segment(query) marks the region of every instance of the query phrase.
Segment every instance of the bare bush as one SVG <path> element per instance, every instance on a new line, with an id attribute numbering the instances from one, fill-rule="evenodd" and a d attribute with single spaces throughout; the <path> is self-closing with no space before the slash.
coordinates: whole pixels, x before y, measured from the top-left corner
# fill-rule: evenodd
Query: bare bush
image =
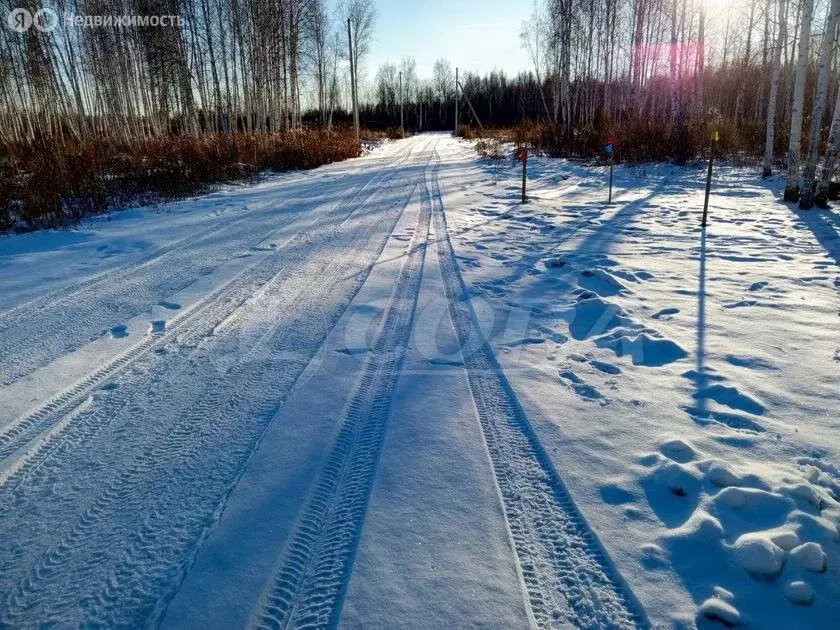
<path id="1" fill-rule="evenodd" d="M 40 139 L 33 142 L 0 142 L 0 229 L 21 231 L 65 225 L 114 206 L 161 197 L 166 198 L 192 194 L 213 183 L 244 180 L 265 169 L 277 170 L 306 169 L 360 155 L 360 148 L 352 132 L 346 129 L 329 131 L 305 128 L 281 133 L 206 134 L 199 136 L 176 136 L 129 142 L 102 140 L 56 142 L 51 139 Z"/>

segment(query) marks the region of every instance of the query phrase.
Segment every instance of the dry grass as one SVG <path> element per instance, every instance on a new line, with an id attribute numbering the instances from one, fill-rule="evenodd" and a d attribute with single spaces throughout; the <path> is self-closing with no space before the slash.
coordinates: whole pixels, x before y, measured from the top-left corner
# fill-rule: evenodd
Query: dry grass
<path id="1" fill-rule="evenodd" d="M 31 143 L 0 143 L 0 230 L 28 230 L 66 225 L 87 215 L 105 211 L 113 205 L 188 195 L 215 183 L 247 179 L 264 169 L 283 170 L 311 168 L 360 155 L 360 148 L 351 130 L 343 129 L 329 132 L 318 129 L 303 129 L 291 132 L 272 134 L 211 134 L 160 138 L 131 143 L 98 140 L 83 142 L 69 140 L 41 139 Z"/>
<path id="2" fill-rule="evenodd" d="M 406 138 L 413 136 L 415 133 L 407 129 L 403 132 L 399 127 L 394 126 L 390 126 L 383 129 L 376 129 L 364 128 L 360 129 L 360 139 L 364 141 L 373 142 L 378 142 L 386 139 L 395 140 L 405 137 Z"/>
<path id="3" fill-rule="evenodd" d="M 493 160 L 503 160 L 506 156 L 504 146 L 500 140 L 493 138 L 481 139 L 475 145 L 475 151 L 481 156 Z"/>
<path id="4" fill-rule="evenodd" d="M 679 143 L 675 132 L 666 121 L 633 118 L 621 121 L 602 122 L 593 127 L 577 127 L 571 133 L 555 132 L 547 122 L 527 120 L 513 126 L 485 129 L 484 142 L 488 139 L 528 147 L 537 152 L 549 155 L 585 158 L 604 158 L 603 148 L 608 138 L 613 138 L 616 150 L 615 157 L 618 161 L 636 162 L 690 159 L 708 156 L 711 131 L 716 128 L 720 133 L 719 154 L 743 161 L 762 155 L 764 129 L 760 123 L 742 121 L 738 123 L 709 116 L 707 120 L 692 120 L 686 124 Z M 459 136 L 468 139 L 479 138 L 477 129 L 464 125 L 459 128 Z M 777 149 L 783 150 L 783 143 L 778 137 L 786 137 L 786 129 L 781 129 L 777 135 Z"/>

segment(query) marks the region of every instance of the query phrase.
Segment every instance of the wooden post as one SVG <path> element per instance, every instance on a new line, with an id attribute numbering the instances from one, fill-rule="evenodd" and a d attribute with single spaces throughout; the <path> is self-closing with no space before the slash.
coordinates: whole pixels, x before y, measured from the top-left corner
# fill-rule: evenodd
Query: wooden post
<path id="1" fill-rule="evenodd" d="M 521 200 L 523 204 L 527 203 L 526 189 L 527 171 L 527 157 L 528 153 L 527 148 L 521 148 L 519 154 L 520 159 L 522 162 L 522 179 Z"/>
<path id="2" fill-rule="evenodd" d="M 350 68 L 351 76 L 351 93 L 353 112 L 353 117 L 355 130 L 355 134 L 357 142 L 360 140 L 359 117 L 358 112 L 356 86 L 356 72 L 353 53 L 353 45 L 351 27 L 351 21 L 348 17 L 347 22 L 347 26 L 349 53 Z"/>
<path id="3" fill-rule="evenodd" d="M 456 66 L 455 89 L 455 134 L 457 137 L 459 125 L 459 70 Z"/>
<path id="4" fill-rule="evenodd" d="M 707 227 L 708 211 L 708 207 L 713 169 L 713 165 L 715 157 L 715 147 L 720 135 L 715 130 L 712 135 L 712 139 L 710 151 L 710 156 L 708 166 L 707 178 L 703 211 L 702 221 L 701 225 L 703 228 Z"/>
<path id="5" fill-rule="evenodd" d="M 608 204 L 611 204 L 613 184 L 613 180 L 614 160 L 613 153 L 610 156 L 610 164 L 609 185 Z"/>
<path id="6" fill-rule="evenodd" d="M 403 96 L 402 77 L 402 72 L 400 72 L 399 75 L 400 104 L 400 111 L 401 131 L 401 135 L 404 139 L 405 136 L 404 125 L 404 112 L 403 108 L 404 102 Z"/>

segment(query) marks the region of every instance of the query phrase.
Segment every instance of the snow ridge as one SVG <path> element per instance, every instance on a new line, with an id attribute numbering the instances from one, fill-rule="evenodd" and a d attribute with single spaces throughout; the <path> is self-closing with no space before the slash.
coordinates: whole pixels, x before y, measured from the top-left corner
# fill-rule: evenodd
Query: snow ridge
<path id="1" fill-rule="evenodd" d="M 533 615 L 538 626 L 547 628 L 571 625 L 582 628 L 635 628 L 649 625 L 640 606 L 609 560 L 604 550 L 576 507 L 559 475 L 535 434 L 510 384 L 504 375 L 490 346 L 479 331 L 469 299 L 469 291 L 461 277 L 447 228 L 439 182 L 433 177 L 434 221 L 438 255 L 451 315 L 460 344 L 470 387 L 501 497 Z"/>

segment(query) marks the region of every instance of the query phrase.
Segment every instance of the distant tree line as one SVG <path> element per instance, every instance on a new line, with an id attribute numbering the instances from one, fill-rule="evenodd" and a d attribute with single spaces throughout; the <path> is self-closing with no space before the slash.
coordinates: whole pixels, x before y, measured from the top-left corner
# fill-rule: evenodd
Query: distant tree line
<path id="1" fill-rule="evenodd" d="M 722 151 L 763 157 L 765 175 L 781 164 L 788 174 L 787 196 L 808 207 L 815 199 L 822 204 L 840 149 L 840 113 L 837 85 L 839 0 L 537 0 L 530 20 L 510 27 L 531 59 L 531 70 L 511 77 L 497 71 L 481 77 L 464 71 L 456 88 L 454 67 L 459 60 L 438 59 L 429 77 L 421 77 L 411 57 L 364 72 L 376 21 L 375 0 L 342 0 L 330 7 L 322 0 L 45 0 L 0 0 L 4 16 L 17 6 L 34 14 L 42 5 L 60 16 L 55 30 L 0 28 L 0 142 L 31 142 L 37 138 L 112 138 L 124 141 L 171 136 L 288 131 L 309 124 L 326 128 L 348 120 L 350 68 L 347 21 L 362 84 L 361 123 L 373 127 L 405 126 L 411 130 L 454 129 L 456 93 L 463 122 L 505 126 L 529 119 L 541 120 L 545 130 L 540 140 L 558 153 L 589 155 L 598 151 L 608 135 L 615 138 L 619 155 L 642 159 L 671 158 L 679 162 L 708 152 L 710 131 L 720 130 Z M 69 14 L 81 16 L 177 15 L 177 27 L 118 22 L 87 28 L 64 18 Z"/>
<path id="2" fill-rule="evenodd" d="M 781 163 L 788 177 L 786 197 L 806 207 L 825 202 L 828 184 L 836 169 L 840 147 L 840 93 L 838 89 L 838 23 L 840 0 L 538 0 L 533 14 L 520 30 L 521 43 L 532 61 L 532 71 L 509 78 L 499 71 L 482 76 L 461 73 L 461 120 L 467 124 L 476 115 L 484 125 L 512 125 L 524 119 L 542 119 L 550 128 L 548 141 L 558 153 L 591 154 L 598 151 L 608 136 L 615 136 L 619 150 L 640 159 L 673 158 L 677 163 L 708 152 L 711 131 L 720 130 L 722 149 L 737 154 L 762 157 L 765 176 Z M 450 63 L 440 59 L 430 79 L 416 80 L 410 59 L 398 64 L 386 64 L 377 71 L 366 119 L 384 124 L 397 124 L 399 100 L 403 100 L 412 128 L 446 129 L 454 127 L 454 77 Z M 402 68 L 404 85 L 401 98 L 396 80 Z"/>

